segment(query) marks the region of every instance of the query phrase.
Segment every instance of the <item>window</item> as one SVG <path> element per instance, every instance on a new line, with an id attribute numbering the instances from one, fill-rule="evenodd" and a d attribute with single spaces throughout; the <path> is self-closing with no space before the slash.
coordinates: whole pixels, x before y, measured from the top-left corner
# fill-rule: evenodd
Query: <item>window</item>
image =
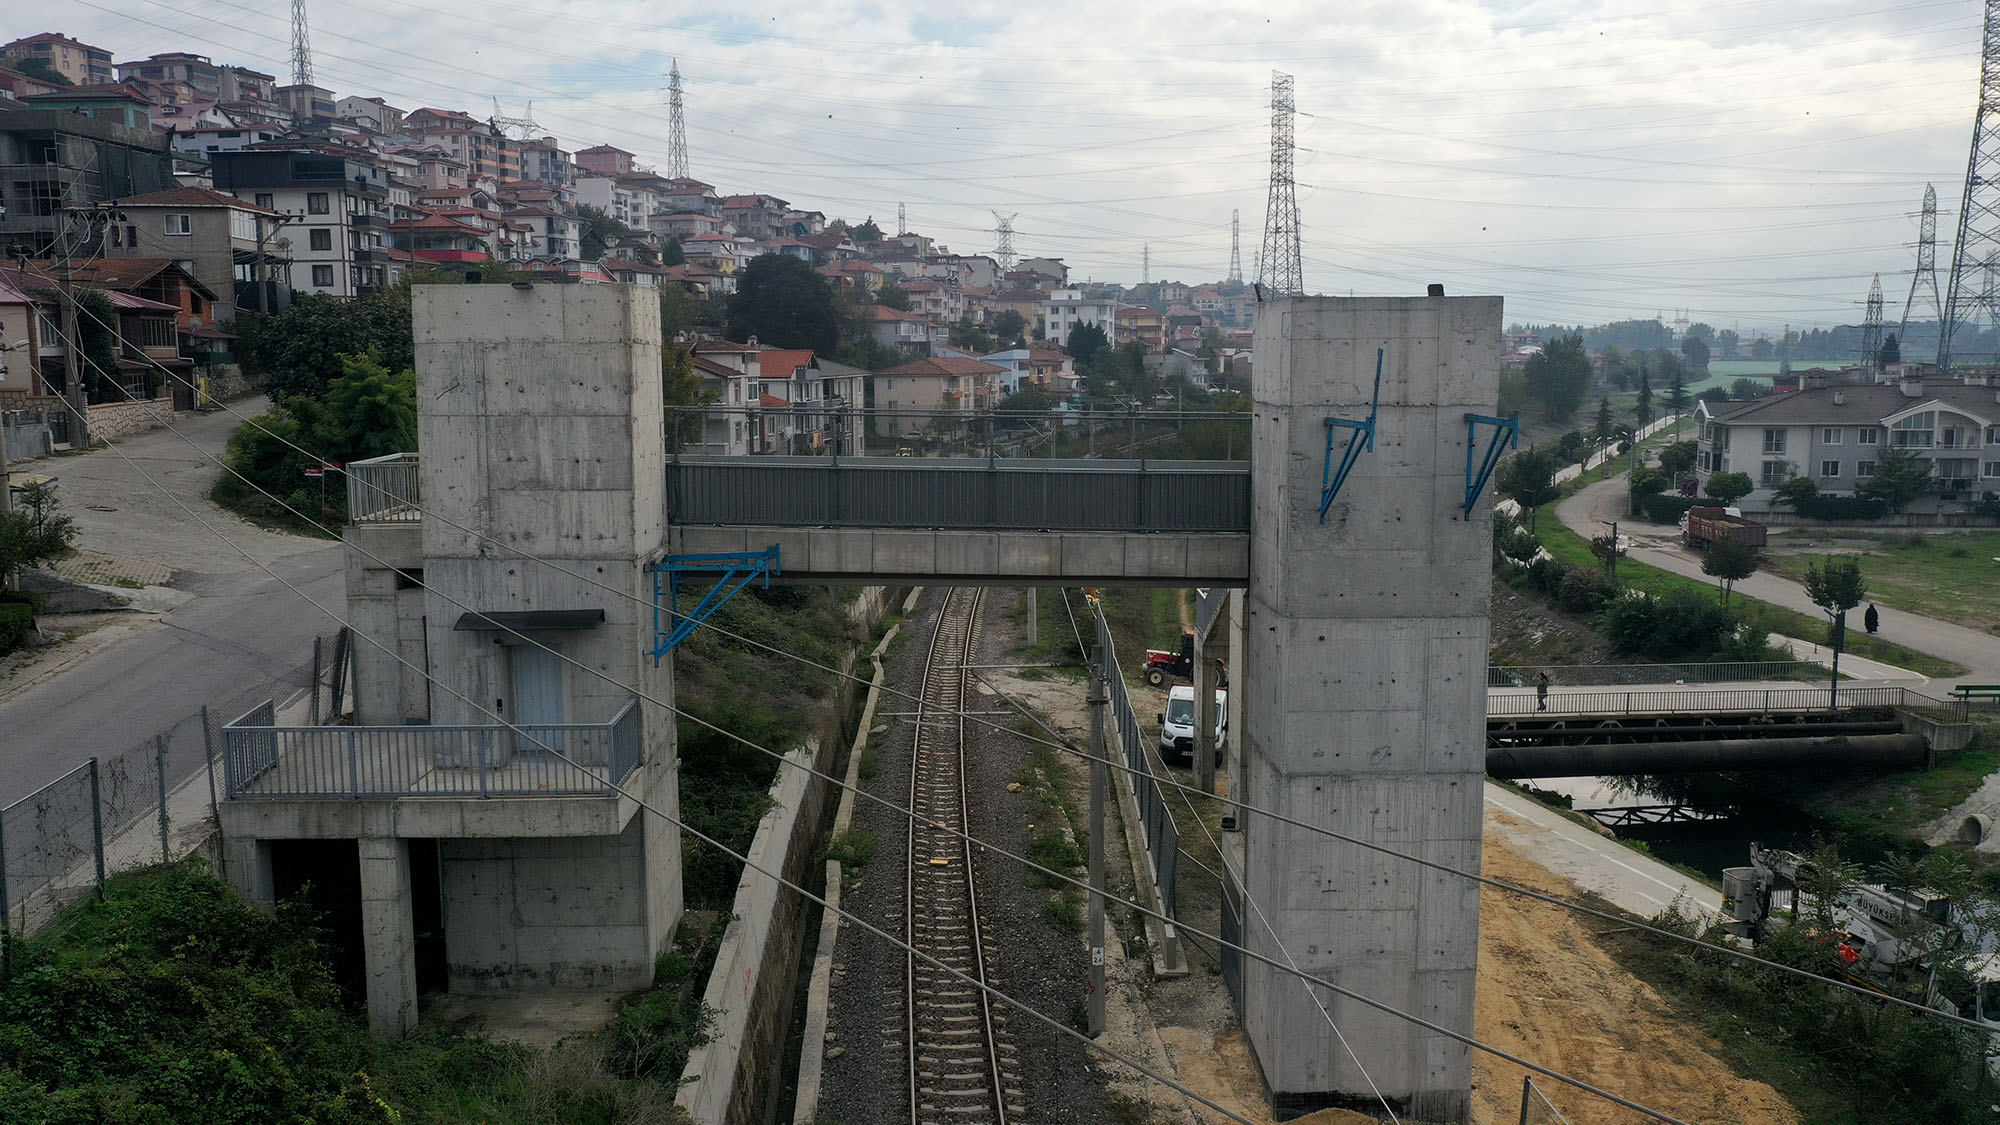
<path id="1" fill-rule="evenodd" d="M 126 244 L 130 247 L 138 247 L 137 229 L 135 225 L 126 225 L 125 232 Z"/>
<path id="2" fill-rule="evenodd" d="M 313 192 L 307 194 L 307 209 L 309 214 L 326 214 L 330 213 L 328 192 Z"/>
<path id="3" fill-rule="evenodd" d="M 1986 443 L 1990 445 L 2000 444 L 2000 424 L 1986 427 L 1985 438 Z"/>
<path id="4" fill-rule="evenodd" d="M 1890 442 L 1892 446 L 1902 448 L 1929 448 L 1933 445 L 1936 411 L 1925 411 L 1896 421 L 1890 428 Z"/>
<path id="5" fill-rule="evenodd" d="M 1768 454 L 1783 454 L 1786 450 L 1786 431 L 1782 429 L 1764 429 L 1763 434 L 1763 453 Z"/>
<path id="6" fill-rule="evenodd" d="M 1841 473 L 1841 462 L 1837 460 L 1824 460 L 1821 465 L 1820 476 L 1825 477 L 1839 477 Z"/>
<path id="7" fill-rule="evenodd" d="M 1844 438 L 1844 428 L 1838 427 L 1823 428 L 1821 441 L 1822 445 L 1842 445 Z"/>
<path id="8" fill-rule="evenodd" d="M 42 347 L 57 347 L 61 345 L 61 339 L 58 327 L 54 320 L 46 316 L 38 316 L 40 335 L 40 343 Z"/>
<path id="9" fill-rule="evenodd" d="M 1856 462 L 1855 475 L 1857 479 L 1872 477 L 1875 473 L 1876 462 L 1872 460 L 1865 460 Z"/>
<path id="10" fill-rule="evenodd" d="M 330 265 L 314 265 L 312 269 L 312 282 L 315 287 L 331 287 L 334 283 L 334 267 Z"/>
<path id="11" fill-rule="evenodd" d="M 184 213 L 166 213 L 164 217 L 164 233 L 169 236 L 186 236 L 191 235 L 191 215 Z"/>
<path id="12" fill-rule="evenodd" d="M 1984 463 L 1982 467 L 1982 476 L 1988 478 L 2000 478 L 2000 461 L 1990 461 Z"/>
<path id="13" fill-rule="evenodd" d="M 332 249 L 331 238 L 331 231 L 326 228 L 316 228 L 309 231 L 309 241 L 310 249 L 316 251 L 328 251 Z"/>
<path id="14" fill-rule="evenodd" d="M 255 193 L 253 202 L 255 206 L 269 210 L 275 210 L 274 197 L 272 193 Z"/>
<path id="15" fill-rule="evenodd" d="M 1874 445 L 1879 443 L 1879 427 L 1858 427 L 1857 432 L 1857 443 L 1863 445 Z"/>
<path id="16" fill-rule="evenodd" d="M 1968 448 L 1971 443 L 1968 428 L 1963 426 L 1950 426 L 1942 429 L 1939 433 L 1939 448 L 1949 449 Z"/>
<path id="17" fill-rule="evenodd" d="M 1784 461 L 1764 461 L 1762 465 L 1761 484 L 1768 486 L 1782 483 L 1789 478 L 1789 463 Z"/>

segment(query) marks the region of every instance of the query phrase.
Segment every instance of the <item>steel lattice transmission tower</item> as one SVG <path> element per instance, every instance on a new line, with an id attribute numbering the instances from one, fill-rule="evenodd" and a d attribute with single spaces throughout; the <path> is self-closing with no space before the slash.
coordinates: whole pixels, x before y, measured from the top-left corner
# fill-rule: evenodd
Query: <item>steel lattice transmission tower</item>
<path id="1" fill-rule="evenodd" d="M 1867 300 L 1861 347 L 1861 361 L 1864 366 L 1874 366 L 1881 351 L 1884 330 L 1883 297 L 1879 273 L 1873 276 Z"/>
<path id="2" fill-rule="evenodd" d="M 1013 220 L 1018 217 L 1018 213 L 1002 215 L 996 211 L 992 213 L 996 221 L 996 244 L 995 257 L 1003 272 L 1012 270 L 1015 263 Z M 899 205 L 899 227 L 901 224 L 901 209 Z"/>
<path id="3" fill-rule="evenodd" d="M 305 0 L 292 0 L 292 13 L 291 80 L 294 85 L 308 86 L 313 84 L 313 77 Z"/>
<path id="4" fill-rule="evenodd" d="M 1142 245 L 1142 285 L 1150 285 L 1150 245 Z"/>
<path id="5" fill-rule="evenodd" d="M 899 237 L 908 233 L 906 211 L 906 205 L 899 202 L 897 216 L 897 229 Z"/>
<path id="6" fill-rule="evenodd" d="M 1951 267 L 1937 362 L 1947 372 L 1955 361 L 1974 359 L 1991 362 L 1995 357 L 1991 334 L 1982 344 L 1974 345 L 1970 334 L 1982 325 L 1990 330 L 2000 325 L 2000 306 L 1984 265 L 2000 251 L 2000 0 L 1985 0 L 1980 87 Z"/>
<path id="7" fill-rule="evenodd" d="M 1228 283 L 1240 285 L 1242 281 L 1242 272 L 1240 258 L 1240 211 L 1232 208 L 1231 231 L 1231 246 L 1229 267 L 1226 279 Z"/>
<path id="8" fill-rule="evenodd" d="M 685 178 L 689 176 L 689 167 L 685 128 L 682 82 L 676 57 L 670 68 L 669 102 L 670 116 L 670 128 L 668 162 L 668 176 L 675 178 Z"/>
<path id="9" fill-rule="evenodd" d="M 1294 296 L 1303 294 L 1299 216 L 1293 172 L 1294 145 L 1293 118 L 1295 108 L 1292 75 L 1273 71 L 1271 105 L 1271 166 L 1266 219 L 1260 263 L 1259 281 L 1272 296 Z M 1989 0 L 1989 4 L 2000 4 L 2000 0 Z"/>
<path id="10" fill-rule="evenodd" d="M 1914 309 L 1920 296 L 1928 291 L 1928 311 L 1942 329 L 1943 314 L 1935 263 L 1935 250 L 1937 219 L 1937 200 L 1934 186 L 1927 184 L 1922 207 L 1916 269 L 1912 279 L 1910 291 L 1904 305 L 1897 335 L 1899 346 L 1907 350 L 1909 346 L 1909 329 Z"/>

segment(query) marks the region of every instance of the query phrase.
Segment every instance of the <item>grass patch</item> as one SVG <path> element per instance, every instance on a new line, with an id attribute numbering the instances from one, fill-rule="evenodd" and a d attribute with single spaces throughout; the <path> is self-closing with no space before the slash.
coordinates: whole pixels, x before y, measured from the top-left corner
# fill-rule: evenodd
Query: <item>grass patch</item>
<path id="1" fill-rule="evenodd" d="M 1850 628 L 1847 632 L 1846 652 L 1937 678 L 1964 674 L 1965 667 Z M 1739 594 L 1733 596 L 1730 604 L 1740 619 L 1768 632 L 1809 640 L 1826 638 L 1829 626 L 1825 620 Z M 1621 558 L 1618 564 L 1619 585 L 1659 596 L 1675 589 L 1696 589 L 1713 598 L 1716 592 L 1714 583 L 1681 575 L 1629 558 Z M 1597 567 L 1602 565 L 1590 552 L 1586 540 L 1554 518 L 1537 532 L 1543 546 L 1551 555 L 1574 566 Z"/>
<path id="2" fill-rule="evenodd" d="M 1042 916 L 1049 924 L 1066 933 L 1073 935 L 1081 934 L 1085 925 L 1085 918 L 1080 895 L 1070 887 L 1061 891 L 1051 894 L 1042 906 Z"/>
<path id="3" fill-rule="evenodd" d="M 844 867 L 863 867 L 872 859 L 878 844 L 878 837 L 872 833 L 850 829 L 836 835 L 828 845 L 823 859 L 841 862 Z"/>
<path id="4" fill-rule="evenodd" d="M 1005 614 L 1021 636 L 1014 648 L 1016 657 L 1025 664 L 1048 664 L 1056 667 L 1020 669 L 1020 676 L 1029 679 L 1060 677 L 1082 680 L 1087 654 L 1085 647 L 1093 631 L 1084 598 L 1078 593 L 1061 588 L 1037 587 L 1035 593 L 1037 640 L 1032 644 L 1027 643 L 1028 599 L 1025 595 L 1015 600 Z"/>
<path id="5" fill-rule="evenodd" d="M 1886 606 L 1991 632 L 2000 631 L 2000 564 L 1993 561 L 2000 553 L 2000 532 L 1929 534 L 1904 532 L 1872 533 L 1863 538 L 1870 545 L 1856 557 L 1867 585 L 1869 599 Z M 1772 551 L 1766 569 L 1802 581 L 1807 563 L 1820 557 L 1808 551 L 1787 551 L 1780 548 Z"/>
<path id="6" fill-rule="evenodd" d="M 1067 886 L 1055 873 L 1071 874 L 1084 862 L 1077 849 L 1059 830 L 1045 827 L 1034 832 L 1025 857 L 1038 868 L 1030 873 L 1031 881 L 1039 886 L 1052 889 Z"/>

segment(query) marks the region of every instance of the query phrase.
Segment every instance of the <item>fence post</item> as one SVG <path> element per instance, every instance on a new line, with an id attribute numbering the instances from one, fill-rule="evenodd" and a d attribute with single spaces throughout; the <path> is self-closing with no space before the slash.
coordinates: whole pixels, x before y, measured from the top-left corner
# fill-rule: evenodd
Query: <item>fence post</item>
<path id="1" fill-rule="evenodd" d="M 358 769 L 358 753 L 356 742 L 357 733 L 351 729 L 345 733 L 344 742 L 346 743 L 351 796 L 357 800 L 361 797 L 360 786 L 360 779 Z"/>
<path id="2" fill-rule="evenodd" d="M 1533 1089 L 1532 1076 L 1523 1074 L 1522 1098 L 1520 1116 L 1520 1125 L 1529 1125 L 1529 1117 L 1530 1101 Z"/>
<path id="3" fill-rule="evenodd" d="M 9 925 L 9 914 L 10 906 L 7 881 L 6 877 L 4 815 L 0 813 L 0 969 L 9 968 L 11 937 Z"/>
<path id="4" fill-rule="evenodd" d="M 311 677 L 310 682 L 311 695 L 309 706 L 309 725 L 316 726 L 320 723 L 319 688 L 322 667 L 321 646 L 321 638 L 316 634 L 313 640 Z"/>
<path id="5" fill-rule="evenodd" d="M 158 818 L 162 863 L 171 862 L 169 838 L 169 816 L 167 806 L 167 787 L 165 771 L 166 739 L 164 734 L 155 734 L 155 759 L 158 802 Z"/>
<path id="6" fill-rule="evenodd" d="M 106 878 L 99 766 L 99 759 L 93 755 L 88 761 L 90 785 L 94 857 L 95 861 L 96 891 L 100 902 L 104 897 L 104 887 Z"/>
<path id="7" fill-rule="evenodd" d="M 1107 781 L 1107 754 L 1104 726 L 1104 711 L 1109 698 L 1104 685 L 1108 670 L 1105 666 L 1105 650 L 1098 646 L 1091 654 L 1087 703 L 1090 710 L 1090 825 L 1088 849 L 1088 862 L 1091 897 L 1089 915 L 1090 964 L 1087 1032 L 1092 1038 L 1103 1033 L 1105 1026 L 1106 955 L 1105 950 L 1105 808 Z"/>
<path id="8" fill-rule="evenodd" d="M 215 822 L 215 829 L 221 863 L 220 868 L 224 878 L 228 877 L 228 849 L 223 846 L 223 831 L 220 823 L 212 737 L 208 709 L 204 704 L 200 711 L 203 739 L 204 761 L 211 807 L 211 815 Z"/>

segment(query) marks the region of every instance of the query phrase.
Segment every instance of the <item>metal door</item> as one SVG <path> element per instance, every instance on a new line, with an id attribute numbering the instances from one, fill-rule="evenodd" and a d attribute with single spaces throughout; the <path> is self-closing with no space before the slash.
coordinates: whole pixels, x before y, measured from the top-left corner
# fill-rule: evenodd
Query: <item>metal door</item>
<path id="1" fill-rule="evenodd" d="M 546 728 L 564 723 L 563 662 L 552 646 L 518 645 L 509 647 L 514 711 L 511 721 L 523 732 L 517 738 L 517 753 L 548 753 L 538 742 L 556 751 L 567 751 L 560 741 L 562 732 Z"/>

